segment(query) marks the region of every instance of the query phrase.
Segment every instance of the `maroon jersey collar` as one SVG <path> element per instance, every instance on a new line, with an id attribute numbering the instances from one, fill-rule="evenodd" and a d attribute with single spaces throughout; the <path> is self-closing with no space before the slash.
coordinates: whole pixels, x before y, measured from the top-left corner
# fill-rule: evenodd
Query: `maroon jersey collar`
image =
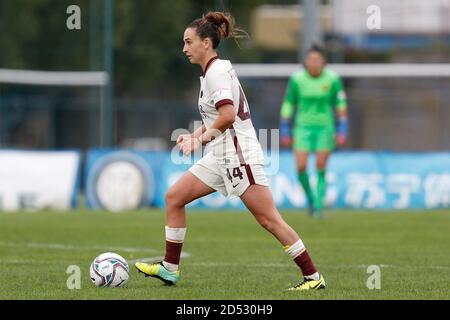
<path id="1" fill-rule="evenodd" d="M 219 59 L 219 55 L 215 55 L 217 56 L 212 57 L 208 62 L 206 66 L 204 71 L 202 73 L 202 77 L 205 77 L 206 73 L 207 72 L 209 68 L 215 60 Z"/>

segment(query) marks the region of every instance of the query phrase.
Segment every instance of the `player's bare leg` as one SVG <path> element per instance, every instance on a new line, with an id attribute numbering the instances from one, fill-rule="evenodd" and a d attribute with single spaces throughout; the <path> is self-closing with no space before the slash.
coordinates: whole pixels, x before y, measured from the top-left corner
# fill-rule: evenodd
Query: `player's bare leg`
<path id="1" fill-rule="evenodd" d="M 290 255 L 301 270 L 305 279 L 291 290 L 296 290 L 320 289 L 325 288 L 325 282 L 323 278 L 318 272 L 303 243 L 298 235 L 284 220 L 276 208 L 270 191 L 268 187 L 259 185 L 252 185 L 241 195 L 241 199 L 260 224 L 268 231 L 275 236 L 282 245 L 285 251 Z"/>
<path id="2" fill-rule="evenodd" d="M 197 199 L 212 193 L 216 191 L 208 186 L 188 170 L 174 185 L 170 187 L 166 194 L 165 201 L 166 199 L 166 223 L 169 228 L 186 228 L 186 219 L 185 206 L 191 202 Z"/>
<path id="3" fill-rule="evenodd" d="M 166 237 L 166 252 L 164 260 L 158 263 L 150 264 L 139 262 L 135 265 L 138 270 L 148 276 L 156 277 L 161 280 L 167 285 L 174 285 L 179 279 L 180 275 L 178 269 L 183 244 L 186 232 L 186 217 L 185 206 L 194 200 L 216 191 L 205 184 L 190 172 L 188 171 L 166 192 L 166 225 L 165 229 Z"/>
<path id="4" fill-rule="evenodd" d="M 326 193 L 326 182 L 325 178 L 327 165 L 330 154 L 330 151 L 318 151 L 316 154 L 317 178 L 317 193 L 315 205 L 314 204 L 315 210 L 315 217 L 321 217 L 322 213 L 323 205 Z"/>
<path id="5" fill-rule="evenodd" d="M 274 204 L 272 196 L 268 187 L 259 185 L 251 185 L 241 196 L 241 200 L 254 216 L 260 225 L 275 236 L 283 246 L 290 245 L 299 240 L 299 236 L 297 234 L 284 220 L 279 213 Z"/>
<path id="6" fill-rule="evenodd" d="M 298 179 L 304 190 L 307 201 L 308 208 L 308 212 L 313 215 L 314 195 L 310 186 L 308 173 L 307 172 L 307 166 L 309 155 L 309 153 L 305 151 L 295 151 L 295 155 Z"/>

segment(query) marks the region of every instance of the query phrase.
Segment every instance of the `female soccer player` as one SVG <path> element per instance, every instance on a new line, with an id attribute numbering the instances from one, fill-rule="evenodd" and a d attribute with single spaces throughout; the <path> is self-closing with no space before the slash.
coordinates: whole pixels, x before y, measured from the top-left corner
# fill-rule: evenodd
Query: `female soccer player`
<path id="1" fill-rule="evenodd" d="M 335 147 L 335 141 L 339 145 L 345 145 L 348 128 L 346 97 L 340 77 L 335 73 L 325 68 L 325 58 L 321 48 L 315 45 L 309 50 L 304 61 L 305 69 L 294 73 L 290 78 L 281 110 L 280 132 L 282 145 L 286 148 L 294 149 L 299 180 L 305 192 L 308 202 L 309 212 L 316 217 L 320 218 L 326 189 L 325 172 L 329 155 Z M 316 152 L 317 179 L 317 191 L 315 196 L 311 189 L 307 172 L 308 157 L 310 152 Z M 290 122 L 294 115 L 297 110 L 292 132 Z M 337 121 L 337 127 L 335 127 L 335 115 L 334 108 L 336 109 Z"/>
<path id="2" fill-rule="evenodd" d="M 306 250 L 305 245 L 294 230 L 285 222 L 275 207 L 263 167 L 263 153 L 251 121 L 249 106 L 239 81 L 230 61 L 219 59 L 217 49 L 221 40 L 239 35 L 240 30 L 235 28 L 233 16 L 219 12 L 210 12 L 191 23 L 184 32 L 184 45 L 183 52 L 192 64 L 199 64 L 202 69 L 201 84 L 198 104 L 203 126 L 189 135 L 181 135 L 177 140 L 177 144 L 184 154 L 188 155 L 209 143 L 212 149 L 195 164 L 166 192 L 166 252 L 164 260 L 154 264 L 136 263 L 136 268 L 147 276 L 157 277 L 167 285 L 174 285 L 180 278 L 179 268 L 180 257 L 186 232 L 186 219 L 185 206 L 192 201 L 218 191 L 226 196 L 239 197 L 261 225 L 278 239 L 283 246 L 286 253 L 292 257 L 303 273 L 303 281 L 288 290 L 305 290 L 326 288 L 324 278 L 317 270 Z"/>

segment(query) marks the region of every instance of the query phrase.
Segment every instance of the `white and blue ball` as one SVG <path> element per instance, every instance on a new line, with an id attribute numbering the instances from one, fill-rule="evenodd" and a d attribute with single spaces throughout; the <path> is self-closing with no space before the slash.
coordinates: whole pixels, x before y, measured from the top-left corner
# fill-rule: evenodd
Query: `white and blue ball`
<path id="1" fill-rule="evenodd" d="M 127 261 L 121 256 L 115 253 L 111 252 L 101 254 L 95 258 L 90 267 L 90 277 L 95 286 L 100 287 L 119 287 L 124 286 L 128 282 L 129 276 L 129 267 Z"/>

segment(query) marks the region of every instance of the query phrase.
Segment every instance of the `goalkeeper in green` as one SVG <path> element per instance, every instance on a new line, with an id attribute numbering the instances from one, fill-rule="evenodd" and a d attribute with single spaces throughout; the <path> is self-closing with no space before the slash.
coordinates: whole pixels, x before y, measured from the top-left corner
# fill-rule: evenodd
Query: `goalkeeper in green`
<path id="1" fill-rule="evenodd" d="M 346 143 L 348 129 L 346 96 L 340 77 L 334 72 L 325 68 L 326 60 L 321 48 L 315 45 L 308 52 L 305 58 L 303 70 L 294 73 L 290 78 L 281 109 L 280 133 L 282 147 L 294 149 L 299 182 L 303 187 L 307 200 L 310 214 L 317 217 L 321 217 L 326 188 L 325 173 L 328 159 L 337 144 L 341 146 Z M 316 193 L 311 188 L 307 171 L 308 156 L 312 152 L 316 152 L 316 162 L 318 179 Z"/>

